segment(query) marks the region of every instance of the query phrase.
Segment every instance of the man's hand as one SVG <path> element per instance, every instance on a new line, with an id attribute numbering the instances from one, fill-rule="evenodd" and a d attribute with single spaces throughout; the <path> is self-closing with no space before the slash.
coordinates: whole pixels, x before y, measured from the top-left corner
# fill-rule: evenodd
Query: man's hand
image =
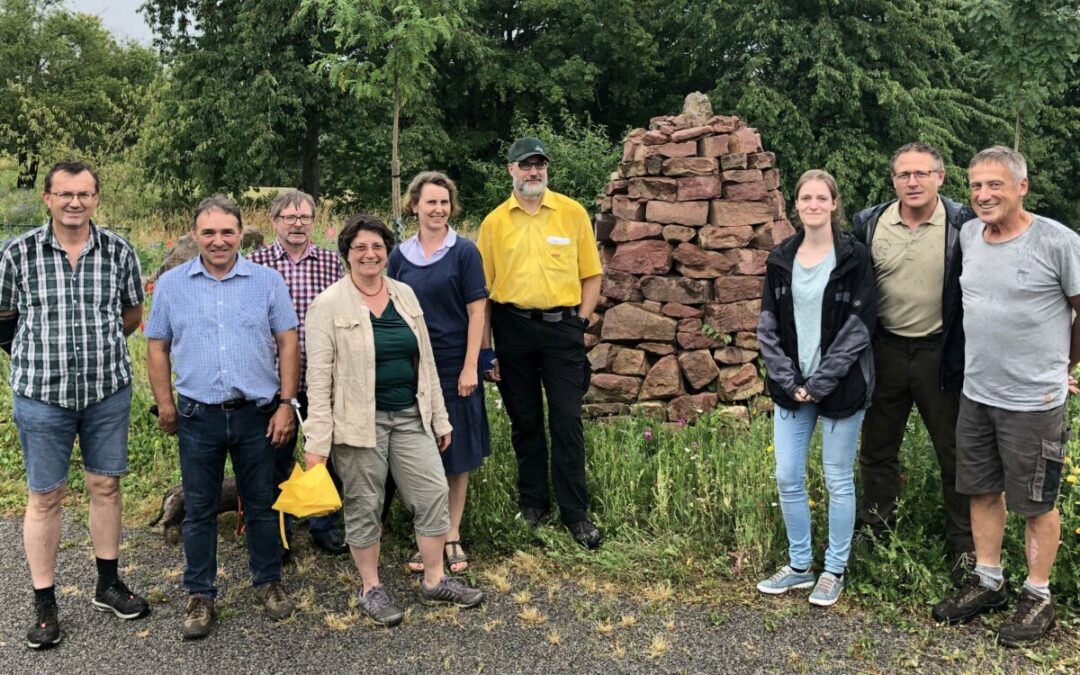
<path id="1" fill-rule="evenodd" d="M 460 374 L 458 384 L 458 395 L 463 398 L 470 396 L 475 390 L 478 385 L 478 380 L 476 368 L 472 369 L 465 367 Z"/>
<path id="2" fill-rule="evenodd" d="M 1073 395 L 1080 394 L 1080 387 L 1078 387 L 1078 383 L 1076 378 L 1074 374 L 1070 373 L 1068 377 L 1068 393 Z"/>
<path id="3" fill-rule="evenodd" d="M 437 447 L 440 452 L 444 452 L 449 446 L 451 442 L 451 434 L 449 433 L 442 436 L 437 439 Z"/>
<path id="4" fill-rule="evenodd" d="M 178 420 L 177 411 L 175 405 L 171 405 L 163 406 L 159 405 L 158 408 L 157 422 L 159 430 L 169 435 L 176 435 L 178 431 Z"/>
<path id="5" fill-rule="evenodd" d="M 491 363 L 491 369 L 484 372 L 484 379 L 493 382 L 500 382 L 499 365 L 497 359 L 493 359 Z"/>
<path id="6" fill-rule="evenodd" d="M 296 421 L 295 414 L 291 406 L 282 403 L 272 417 L 268 426 L 266 437 L 270 438 L 271 445 L 275 447 L 279 447 L 283 445 L 295 434 L 296 428 Z"/>
<path id="7" fill-rule="evenodd" d="M 305 464 L 306 470 L 310 470 L 317 464 L 327 464 L 328 457 L 309 452 L 305 452 Z"/>

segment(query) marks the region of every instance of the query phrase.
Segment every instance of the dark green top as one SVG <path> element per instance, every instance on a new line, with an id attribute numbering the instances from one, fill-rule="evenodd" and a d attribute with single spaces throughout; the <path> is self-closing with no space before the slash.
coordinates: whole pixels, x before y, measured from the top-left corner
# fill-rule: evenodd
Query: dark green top
<path id="1" fill-rule="evenodd" d="M 408 408 L 416 403 L 417 387 L 417 375 L 416 358 L 418 354 L 418 343 L 415 335 L 390 301 L 387 305 L 381 317 L 371 314 L 376 359 L 376 410 L 397 411 Z"/>

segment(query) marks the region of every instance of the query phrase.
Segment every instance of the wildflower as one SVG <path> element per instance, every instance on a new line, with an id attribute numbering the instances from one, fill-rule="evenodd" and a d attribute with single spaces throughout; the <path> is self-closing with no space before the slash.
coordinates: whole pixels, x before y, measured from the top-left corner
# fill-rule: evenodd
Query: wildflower
<path id="1" fill-rule="evenodd" d="M 1073 462 L 1071 456 L 1067 455 L 1064 458 L 1064 463 L 1067 464 L 1072 464 Z"/>
<path id="2" fill-rule="evenodd" d="M 141 322 L 139 326 L 140 333 L 145 331 L 145 322 Z"/>
<path id="3" fill-rule="evenodd" d="M 1070 471 L 1071 474 L 1080 474 L 1080 466 L 1074 466 Z"/>
<path id="4" fill-rule="evenodd" d="M 1080 535 L 1080 527 L 1079 527 L 1075 529 L 1076 534 Z"/>
<path id="5" fill-rule="evenodd" d="M 165 248 L 172 249 L 174 245 L 173 239 L 170 239 L 165 241 Z"/>
<path id="6" fill-rule="evenodd" d="M 1076 484 L 1080 479 L 1076 475 L 1070 474 L 1066 479 L 1069 483 L 1074 484 Z"/>
<path id="7" fill-rule="evenodd" d="M 333 239 L 336 235 L 335 229 L 332 227 L 328 227 L 326 231 L 326 237 L 329 239 Z"/>
<path id="8" fill-rule="evenodd" d="M 816 502 L 812 499 L 810 499 L 808 500 L 809 506 L 810 508 L 814 508 L 816 506 Z"/>
<path id="9" fill-rule="evenodd" d="M 150 281 L 146 283 L 146 292 L 148 293 L 152 293 L 154 289 L 154 282 Z"/>
<path id="10" fill-rule="evenodd" d="M 766 452 L 769 453 L 773 453 L 774 451 L 774 446 L 773 444 L 769 444 L 766 448 Z"/>
<path id="11" fill-rule="evenodd" d="M 695 441 L 691 443 L 691 447 L 695 449 L 701 448 L 700 447 L 700 443 L 696 441 Z"/>
<path id="12" fill-rule="evenodd" d="M 653 433 L 651 428 L 648 427 L 643 430 L 643 437 L 645 441 L 651 441 L 653 438 Z"/>

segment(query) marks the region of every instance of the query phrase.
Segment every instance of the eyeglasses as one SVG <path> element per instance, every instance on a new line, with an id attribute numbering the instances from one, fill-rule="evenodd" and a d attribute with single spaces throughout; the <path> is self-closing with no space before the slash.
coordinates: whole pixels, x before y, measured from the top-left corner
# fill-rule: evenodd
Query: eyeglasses
<path id="1" fill-rule="evenodd" d="M 548 161 L 544 160 L 533 160 L 535 161 L 521 162 L 517 163 L 519 168 L 527 171 L 536 169 L 539 170 L 545 170 L 548 166 Z"/>
<path id="2" fill-rule="evenodd" d="M 906 183 L 911 177 L 915 177 L 919 182 L 923 182 L 927 180 L 932 176 L 940 172 L 936 170 L 934 171 L 908 171 L 892 174 L 894 181 L 902 183 Z"/>
<path id="3" fill-rule="evenodd" d="M 350 245 L 349 250 L 361 253 L 366 253 L 369 249 L 369 246 L 365 244 Z M 371 252 L 381 252 L 386 250 L 386 247 L 382 244 L 374 244 L 370 246 Z"/>
<path id="4" fill-rule="evenodd" d="M 282 216 L 280 215 L 276 218 L 285 224 L 290 226 L 295 225 L 298 221 L 304 225 L 311 225 L 314 221 L 314 215 L 292 215 Z"/>
<path id="5" fill-rule="evenodd" d="M 63 202 L 70 202 L 76 198 L 83 203 L 91 201 L 97 197 L 97 192 L 50 192 L 49 194 L 54 197 Z"/>

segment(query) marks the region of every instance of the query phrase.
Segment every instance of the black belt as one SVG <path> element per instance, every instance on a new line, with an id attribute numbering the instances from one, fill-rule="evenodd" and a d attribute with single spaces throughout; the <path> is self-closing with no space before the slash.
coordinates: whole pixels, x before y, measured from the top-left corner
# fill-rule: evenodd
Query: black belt
<path id="1" fill-rule="evenodd" d="M 533 320 L 554 323 L 560 322 L 569 317 L 577 316 L 577 312 L 575 308 L 570 307 L 554 308 L 547 310 L 528 310 L 519 308 L 512 305 L 500 305 L 515 314 Z"/>
<path id="2" fill-rule="evenodd" d="M 246 399 L 235 399 L 216 404 L 201 404 L 209 408 L 219 409 L 225 411 L 234 411 L 257 405 L 257 401 Z"/>
<path id="3" fill-rule="evenodd" d="M 887 330 L 879 324 L 877 330 L 882 336 L 892 340 L 912 342 L 920 343 L 924 342 L 929 343 L 939 342 L 943 336 L 941 332 L 926 336 L 914 337 L 907 337 L 895 334 Z"/>

